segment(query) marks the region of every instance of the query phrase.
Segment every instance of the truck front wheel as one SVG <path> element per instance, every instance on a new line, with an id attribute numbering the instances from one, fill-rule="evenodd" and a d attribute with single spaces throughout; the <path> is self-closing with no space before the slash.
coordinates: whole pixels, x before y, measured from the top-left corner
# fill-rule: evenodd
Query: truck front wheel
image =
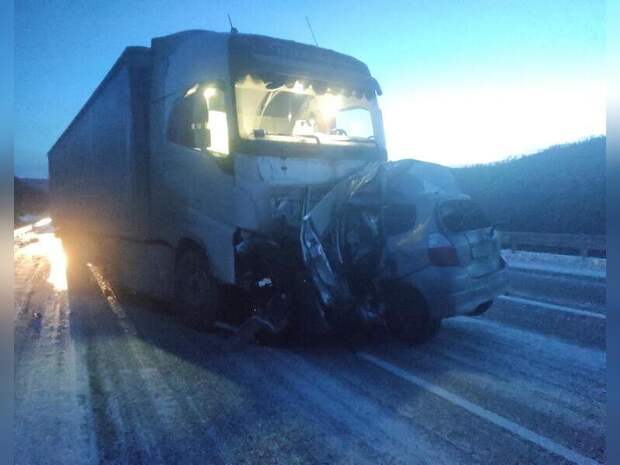
<path id="1" fill-rule="evenodd" d="M 203 330 L 212 328 L 218 317 L 218 311 L 219 291 L 217 283 L 210 273 L 207 259 L 204 254 L 199 251 L 191 249 L 184 252 L 177 262 L 175 273 L 175 286 L 174 291 L 175 308 L 185 323 L 194 328 Z"/>

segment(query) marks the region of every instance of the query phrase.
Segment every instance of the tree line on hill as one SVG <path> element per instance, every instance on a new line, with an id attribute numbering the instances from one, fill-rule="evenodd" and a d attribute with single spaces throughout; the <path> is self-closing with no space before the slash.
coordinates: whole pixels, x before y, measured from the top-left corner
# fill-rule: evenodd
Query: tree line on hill
<path id="1" fill-rule="evenodd" d="M 17 227 L 20 223 L 20 217 L 27 215 L 37 215 L 45 212 L 48 207 L 47 179 L 22 179 L 14 176 L 14 222 Z"/>
<path id="2" fill-rule="evenodd" d="M 538 153 L 493 163 L 454 168 L 453 172 L 461 188 L 477 202 L 501 230 L 530 232 L 563 233 L 606 234 L 606 179 L 605 156 L 606 138 L 601 136 L 574 143 L 553 146 Z"/>

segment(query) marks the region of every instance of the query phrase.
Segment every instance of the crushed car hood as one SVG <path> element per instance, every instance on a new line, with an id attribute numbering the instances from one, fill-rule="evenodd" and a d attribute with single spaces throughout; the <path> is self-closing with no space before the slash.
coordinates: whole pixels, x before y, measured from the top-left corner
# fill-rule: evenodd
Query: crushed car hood
<path id="1" fill-rule="evenodd" d="M 374 281 L 379 278 L 386 279 L 396 278 L 404 273 L 403 266 L 407 256 L 407 249 L 415 246 L 427 221 L 424 217 L 420 217 L 417 206 L 424 197 L 463 196 L 449 169 L 440 165 L 412 160 L 402 160 L 394 162 L 378 162 L 368 164 L 339 183 L 329 192 L 303 217 L 300 234 L 303 260 L 318 291 L 322 304 L 331 308 L 351 308 L 365 298 Z"/>

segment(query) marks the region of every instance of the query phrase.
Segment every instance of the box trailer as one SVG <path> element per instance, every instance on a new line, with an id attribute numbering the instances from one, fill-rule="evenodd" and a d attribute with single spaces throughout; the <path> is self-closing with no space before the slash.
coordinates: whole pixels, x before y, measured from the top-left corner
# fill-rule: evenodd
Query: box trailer
<path id="1" fill-rule="evenodd" d="M 83 233 L 94 233 L 107 237 L 114 236 L 145 240 L 150 237 L 149 190 L 149 166 L 148 113 L 151 60 L 150 50 L 145 47 L 128 47 L 85 105 L 49 152 L 49 173 L 55 220 L 59 227 L 78 227 Z"/>

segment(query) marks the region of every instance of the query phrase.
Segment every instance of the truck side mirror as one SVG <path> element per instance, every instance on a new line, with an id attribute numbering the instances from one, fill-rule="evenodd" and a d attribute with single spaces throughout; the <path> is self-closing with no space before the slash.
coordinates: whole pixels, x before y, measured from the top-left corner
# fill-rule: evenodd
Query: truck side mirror
<path id="1" fill-rule="evenodd" d="M 201 150 L 206 150 L 211 144 L 211 136 L 210 131 L 207 127 L 209 116 L 208 106 L 206 101 L 201 92 L 195 92 L 195 93 L 185 98 L 187 99 L 191 109 L 191 128 L 192 136 L 191 140 L 193 147 L 197 148 Z"/>
<path id="2" fill-rule="evenodd" d="M 211 134 L 210 129 L 206 128 L 206 124 L 200 125 L 200 124 L 192 129 L 193 139 L 193 146 L 202 150 L 206 150 L 211 144 Z"/>

